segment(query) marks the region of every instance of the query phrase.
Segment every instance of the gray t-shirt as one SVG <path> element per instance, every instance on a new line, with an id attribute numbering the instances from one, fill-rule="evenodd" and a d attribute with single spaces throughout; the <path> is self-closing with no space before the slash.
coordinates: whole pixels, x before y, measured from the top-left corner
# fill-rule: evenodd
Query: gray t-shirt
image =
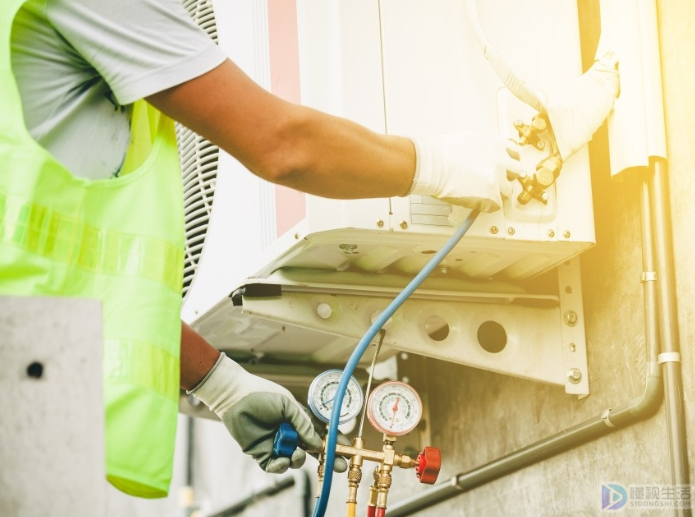
<path id="1" fill-rule="evenodd" d="M 77 176 L 94 179 L 105 178 L 118 172 L 123 162 L 130 138 L 131 105 L 135 101 L 202 75 L 222 63 L 227 57 L 192 20 L 179 0 L 29 0 L 19 11 L 13 25 L 11 54 L 13 71 L 19 87 L 27 127 L 31 135 Z"/>

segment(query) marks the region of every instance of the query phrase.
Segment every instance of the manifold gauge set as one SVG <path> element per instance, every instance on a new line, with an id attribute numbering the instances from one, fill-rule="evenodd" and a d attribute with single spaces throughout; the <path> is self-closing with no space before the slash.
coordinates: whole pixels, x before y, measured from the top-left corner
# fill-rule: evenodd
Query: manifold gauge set
<path id="1" fill-rule="evenodd" d="M 397 453 L 394 447 L 397 437 L 405 435 L 416 429 L 423 414 L 423 407 L 420 396 L 410 385 L 399 381 L 389 381 L 381 383 L 368 395 L 366 402 L 362 387 L 355 377 L 351 376 L 347 384 L 339 414 L 338 423 L 344 424 L 362 415 L 357 437 L 353 439 L 352 446 L 336 444 L 335 454 L 349 460 L 348 483 L 348 516 L 354 516 L 358 489 L 361 479 L 363 461 L 377 462 L 374 472 L 374 481 L 370 489 L 367 511 L 367 517 L 385 517 L 388 492 L 392 481 L 391 474 L 394 468 L 413 469 L 420 483 L 435 484 L 441 465 L 441 454 L 438 448 L 427 447 L 414 458 Z M 323 372 L 314 379 L 308 390 L 308 406 L 318 419 L 329 425 L 343 370 L 334 369 Z M 377 431 L 383 433 L 382 450 L 366 449 L 362 433 L 365 416 Z M 325 442 L 324 449 L 319 452 L 318 483 L 320 492 L 324 474 Z M 371 386 L 371 377 L 366 388 Z"/>

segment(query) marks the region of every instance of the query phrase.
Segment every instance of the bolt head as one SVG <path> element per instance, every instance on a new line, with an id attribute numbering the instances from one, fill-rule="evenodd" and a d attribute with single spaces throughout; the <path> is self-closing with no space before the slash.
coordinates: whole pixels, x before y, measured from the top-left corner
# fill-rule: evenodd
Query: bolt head
<path id="1" fill-rule="evenodd" d="M 323 319 L 327 319 L 331 317 L 333 311 L 330 305 L 326 303 L 320 303 L 316 309 L 317 315 Z"/>
<path id="2" fill-rule="evenodd" d="M 572 311 L 569 311 L 565 312 L 564 317 L 563 316 L 564 321 L 567 325 L 572 327 L 577 325 L 578 321 L 578 316 L 576 312 Z"/>
<path id="3" fill-rule="evenodd" d="M 493 234 L 497 234 L 499 230 L 497 226 L 491 226 L 489 230 L 490 233 Z"/>
<path id="4" fill-rule="evenodd" d="M 380 219 L 378 221 L 377 219 L 376 225 L 377 227 L 382 228 L 384 225 L 384 221 Z"/>
<path id="5" fill-rule="evenodd" d="M 568 239 L 569 237 L 570 239 L 571 234 L 569 230 L 565 230 L 563 233 L 563 237 Z"/>
<path id="6" fill-rule="evenodd" d="M 570 382 L 574 384 L 578 384 L 582 379 L 582 374 L 580 370 L 576 368 L 571 368 L 567 373 L 567 378 Z"/>
<path id="7" fill-rule="evenodd" d="M 556 235 L 555 234 L 554 230 L 550 229 L 547 233 L 548 237 L 552 238 Z"/>
<path id="8" fill-rule="evenodd" d="M 401 221 L 400 223 L 400 227 L 404 230 L 408 228 L 408 223 L 405 221 Z"/>
<path id="9" fill-rule="evenodd" d="M 515 234 L 515 230 L 514 227 L 508 227 L 507 230 L 507 232 L 510 236 Z"/>
<path id="10" fill-rule="evenodd" d="M 576 344 L 574 343 L 570 343 L 569 348 L 569 349 L 571 352 L 575 352 L 576 350 Z"/>

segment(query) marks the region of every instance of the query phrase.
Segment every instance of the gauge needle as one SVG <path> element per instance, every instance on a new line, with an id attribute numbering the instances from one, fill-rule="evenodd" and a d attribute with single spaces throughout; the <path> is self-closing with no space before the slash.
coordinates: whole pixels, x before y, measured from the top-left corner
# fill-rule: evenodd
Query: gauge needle
<path id="1" fill-rule="evenodd" d="M 391 424 L 389 425 L 393 426 L 398 408 L 400 397 L 397 397 L 397 398 L 394 405 L 392 409 L 393 414 L 391 422 Z"/>

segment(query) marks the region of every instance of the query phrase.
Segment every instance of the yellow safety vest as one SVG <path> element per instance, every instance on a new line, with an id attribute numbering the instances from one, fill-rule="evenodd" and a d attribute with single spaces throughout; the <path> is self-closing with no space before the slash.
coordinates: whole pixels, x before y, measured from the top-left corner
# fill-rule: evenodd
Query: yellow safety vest
<path id="1" fill-rule="evenodd" d="M 141 103 L 135 109 L 133 137 L 128 161 L 144 150 L 146 155 L 136 169 L 118 178 L 93 181 L 74 177 L 27 133 L 10 59 L 10 40 L 12 21 L 23 0 L 6 0 L 0 12 L 0 294 L 24 296 L 62 296 L 98 299 L 102 302 L 104 321 L 104 391 L 106 414 L 106 469 L 108 481 L 124 492 L 143 497 L 161 497 L 167 494 L 172 472 L 178 405 L 181 291 L 184 241 L 182 188 L 173 122 Z"/>

